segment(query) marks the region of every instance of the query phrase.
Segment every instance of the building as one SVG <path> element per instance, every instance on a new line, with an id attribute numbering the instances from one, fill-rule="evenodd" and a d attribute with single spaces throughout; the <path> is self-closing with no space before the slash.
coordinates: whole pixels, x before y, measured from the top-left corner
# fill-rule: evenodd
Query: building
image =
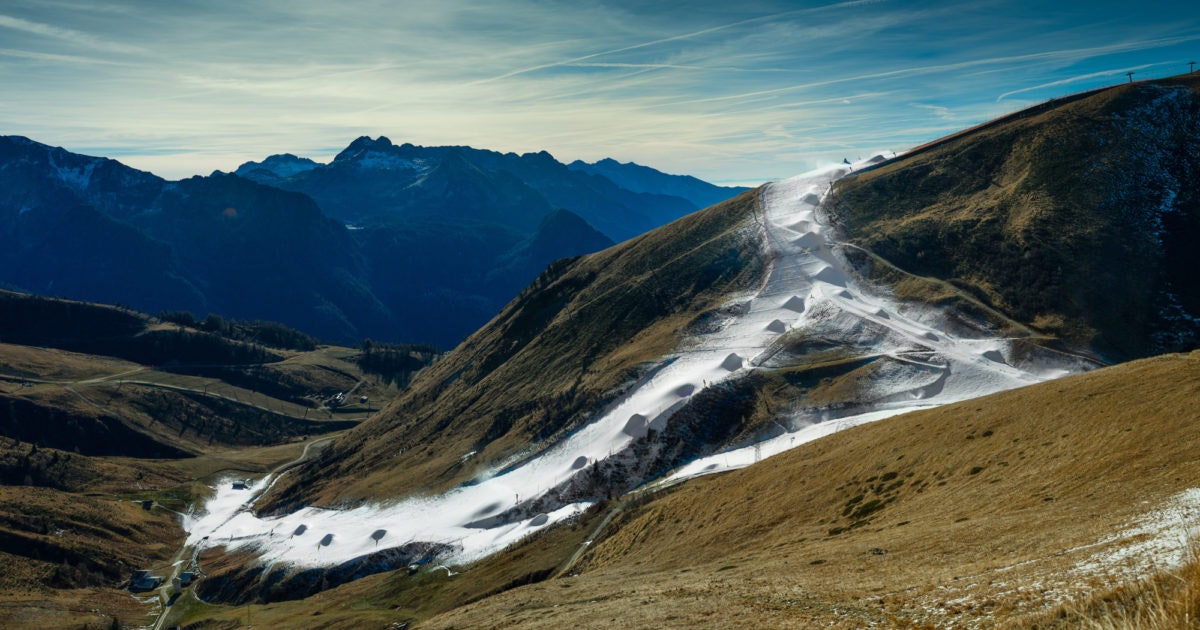
<path id="1" fill-rule="evenodd" d="M 152 590 L 160 585 L 165 578 L 162 576 L 154 576 L 150 570 L 134 570 L 131 576 L 129 590 L 134 591 L 145 591 Z"/>

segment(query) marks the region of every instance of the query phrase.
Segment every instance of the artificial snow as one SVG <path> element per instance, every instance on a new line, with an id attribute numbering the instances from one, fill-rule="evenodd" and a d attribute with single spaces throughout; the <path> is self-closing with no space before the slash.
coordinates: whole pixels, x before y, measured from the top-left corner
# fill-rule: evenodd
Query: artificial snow
<path id="1" fill-rule="evenodd" d="M 688 396 L 767 363 L 780 352 L 780 337 L 798 329 L 862 356 L 888 359 L 867 395 L 851 409 L 805 413 L 779 420 L 779 436 L 698 460 L 666 476 L 666 483 L 747 466 L 777 453 L 858 424 L 1042 381 L 1079 369 L 1078 363 L 1066 360 L 1037 367 L 1016 367 L 1006 360 L 1008 341 L 981 333 L 968 336 L 949 334 L 937 309 L 901 304 L 866 287 L 838 252 L 840 245 L 818 215 L 818 206 L 834 180 L 850 172 L 843 166 L 817 171 L 769 185 L 762 190 L 763 215 L 754 217 L 762 232 L 769 268 L 764 284 L 752 295 L 739 296 L 737 313 L 715 331 L 699 336 L 607 409 L 604 414 L 530 459 L 445 493 L 344 510 L 309 508 L 284 516 L 260 519 L 249 510 L 251 500 L 272 482 L 266 478 L 244 491 L 223 483 L 201 513 L 185 520 L 189 544 L 251 551 L 267 562 L 309 567 L 334 565 L 409 543 L 438 543 L 454 550 L 437 559 L 448 564 L 470 562 L 505 548 L 534 532 L 577 515 L 588 507 L 588 502 L 567 503 L 547 512 L 535 512 L 532 504 L 601 461 L 619 454 L 651 430 L 661 431 Z"/>

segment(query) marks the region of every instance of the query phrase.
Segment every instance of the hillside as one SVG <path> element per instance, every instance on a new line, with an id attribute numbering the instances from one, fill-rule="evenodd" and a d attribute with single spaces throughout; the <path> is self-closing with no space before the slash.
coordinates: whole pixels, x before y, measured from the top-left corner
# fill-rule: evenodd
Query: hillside
<path id="1" fill-rule="evenodd" d="M 168 322 L 125 308 L 0 291 L 0 357 L 0 433 L 12 439 L 87 455 L 153 458 L 180 458 L 202 454 L 216 447 L 260 446 L 348 428 L 355 423 L 333 419 L 333 408 L 324 409 L 327 396 L 356 388 L 369 395 L 387 390 L 386 384 L 368 384 L 358 365 L 344 361 L 331 361 L 330 350 L 318 348 L 311 338 L 273 323 L 229 321 L 214 315 L 199 323 L 184 314 L 174 314 L 180 321 Z"/>
<path id="2" fill-rule="evenodd" d="M 849 426 L 1045 380 L 1088 367 L 1080 358 L 1042 349 L 995 314 L 978 322 L 969 313 L 896 302 L 859 280 L 816 217 L 822 192 L 847 169 L 833 167 L 787 180 L 694 215 L 635 241 L 577 261 L 536 285 L 490 326 L 416 379 L 407 395 L 311 461 L 281 477 L 261 479 L 248 496 L 223 491 L 189 528 L 188 545 L 225 550 L 208 561 L 221 570 L 197 592 L 211 601 L 238 603 L 304 597 L 341 582 L 415 563 L 466 564 L 502 551 L 526 535 L 583 517 L 597 504 L 642 486 L 755 463 L 762 457 Z M 703 277 L 721 301 L 693 301 L 698 279 Z M 496 338 L 508 354 L 480 353 L 471 343 Z M 610 354 L 590 357 L 578 351 L 591 344 Z M 300 532 L 284 540 L 271 535 L 280 530 Z M 426 394 L 430 383 L 443 391 L 439 397 Z M 247 509 L 262 492 L 257 515 Z M 631 275 L 630 262 L 647 265 Z"/>
<path id="3" fill-rule="evenodd" d="M 1200 237 L 1200 206 L 1195 183 L 1200 163 L 1200 78 L 1186 75 L 1172 79 L 1123 85 L 1035 108 L 954 136 L 838 182 L 834 212 L 848 240 L 869 250 L 909 273 L 946 279 L 991 306 L 1076 348 L 1091 348 L 1112 361 L 1194 348 L 1200 339 L 1200 286 L 1193 271 L 1200 267 L 1195 241 Z"/>
<path id="4" fill-rule="evenodd" d="M 311 504 L 346 506 L 395 498 L 414 491 L 439 492 L 535 464 L 543 454 L 574 450 L 579 459 L 570 477 L 543 481 L 548 503 L 534 502 L 529 509 L 554 510 L 573 499 L 620 494 L 671 469 L 731 447 L 744 447 L 822 422 L 943 404 L 1088 368 L 1088 360 L 1044 349 L 1045 335 L 966 295 L 952 295 L 940 309 L 889 297 L 890 290 L 856 277 L 857 250 L 844 253 L 835 233 L 822 226 L 822 193 L 849 169 L 830 170 L 778 182 L 604 252 L 553 267 L 494 320 L 415 382 L 409 395 L 326 452 L 328 457 L 281 481 L 257 508 L 267 515 Z M 600 444 L 608 444 L 607 431 L 627 422 L 632 442 L 613 441 L 608 448 L 564 445 L 594 431 Z M 909 285 L 930 292 L 941 291 L 939 281 L 911 279 Z"/>
<path id="5" fill-rule="evenodd" d="M 634 503 L 597 536 L 569 575 L 464 606 L 421 627 L 439 628 L 489 626 L 558 627 L 745 625 L 780 627 L 862 627 L 872 624 L 935 624 L 939 627 L 1038 622 L 1061 601 L 1084 600 L 1177 565 L 1187 557 L 1178 536 L 1192 525 L 1174 514 L 1196 515 L 1197 424 L 1200 420 L 1200 352 L 1150 359 L 863 426 L 799 447 L 741 471 L 694 481 Z M 458 581 L 470 583 L 468 571 Z"/>
<path id="6" fill-rule="evenodd" d="M 1020 311 L 922 268 L 915 273 L 869 250 L 842 241 L 858 224 L 847 192 L 904 164 L 875 158 L 859 164 L 831 167 L 774 183 L 597 254 L 559 262 L 495 318 L 436 365 L 419 375 L 406 394 L 313 459 L 278 479 L 263 479 L 254 513 L 215 511 L 197 521 L 189 541 L 207 549 L 230 528 L 241 532 L 240 540 L 227 546 L 221 579 L 201 589 L 206 597 L 271 600 L 314 593 L 316 574 L 323 588 L 414 561 L 467 564 L 501 551 L 520 536 L 584 517 L 593 507 L 647 485 L 669 484 L 714 471 L 750 466 L 764 457 L 844 429 L 910 411 L 951 404 L 1092 369 L 1104 348 L 1066 338 Z M 279 527 L 322 533 L 316 551 L 304 541 L 268 539 Z M 1030 120 L 1107 94 L 1100 93 L 1010 118 Z M 944 142 L 964 142 L 1008 125 L 1003 121 L 958 135 Z M 367 537 L 406 542 L 376 553 Z M 1053 270 L 1030 263 L 1016 273 L 1053 274 Z M 248 591 L 264 581 L 296 587 Z M 233 510 L 233 497 L 216 502 Z M 1145 115 L 1134 103 L 1126 113 Z"/>

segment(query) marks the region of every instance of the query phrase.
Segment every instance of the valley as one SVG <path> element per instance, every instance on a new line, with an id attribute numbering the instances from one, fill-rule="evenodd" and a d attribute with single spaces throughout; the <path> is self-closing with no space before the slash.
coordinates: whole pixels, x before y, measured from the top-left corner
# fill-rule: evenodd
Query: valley
<path id="1" fill-rule="evenodd" d="M 0 550 L 5 568 L 0 577 L 0 624 L 10 627 L 108 627 L 113 623 L 149 626 L 165 620 L 171 575 L 188 568 L 177 554 L 187 539 L 179 525 L 211 492 L 209 484 L 225 485 L 229 479 L 266 474 L 298 463 L 396 395 L 398 387 L 364 371 L 357 364 L 360 351 L 323 345 L 309 351 L 244 348 L 268 355 L 268 362 L 246 362 L 242 343 L 212 335 L 200 364 L 175 362 L 166 366 L 148 366 L 115 356 L 11 343 L 0 344 L 0 414 L 5 436 L 0 441 Z M 57 339 L 60 345 L 75 345 L 70 336 L 113 320 L 126 322 L 125 352 L 137 351 L 136 336 L 156 335 L 165 325 L 136 313 L 98 306 L 3 294 L 3 311 L 10 321 L 41 312 L 41 325 L 27 325 L 22 334 Z M 168 578 L 161 589 L 130 593 L 130 574 L 137 568 Z M 204 332 L 171 324 L 168 328 L 180 339 L 207 339 Z M 57 327 L 56 318 L 44 316 L 59 309 L 72 313 L 73 332 Z M 340 391 L 348 403 L 336 406 L 329 402 Z M 231 364 L 213 363 L 223 355 Z"/>

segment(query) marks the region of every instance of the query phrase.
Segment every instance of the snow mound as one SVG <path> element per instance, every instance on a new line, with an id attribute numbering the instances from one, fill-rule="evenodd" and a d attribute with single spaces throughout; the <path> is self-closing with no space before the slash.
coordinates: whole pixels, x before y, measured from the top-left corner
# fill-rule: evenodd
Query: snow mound
<path id="1" fill-rule="evenodd" d="M 628 420 L 623 431 L 627 435 L 633 437 L 640 437 L 645 435 L 647 430 L 647 417 L 641 414 L 633 414 Z"/>
<path id="2" fill-rule="evenodd" d="M 799 313 L 803 313 L 805 309 L 805 303 L 803 299 L 797 296 L 792 296 L 783 304 L 783 308 Z"/>
<path id="3" fill-rule="evenodd" d="M 793 239 L 792 244 L 800 248 L 813 249 L 819 247 L 823 244 L 823 240 L 819 234 L 813 231 L 809 231 L 797 238 Z M 808 222 L 800 222 L 804 224 Z"/>
<path id="4" fill-rule="evenodd" d="M 741 369 L 743 365 L 743 358 L 735 353 L 730 353 L 721 364 L 722 369 L 732 372 Z"/>

